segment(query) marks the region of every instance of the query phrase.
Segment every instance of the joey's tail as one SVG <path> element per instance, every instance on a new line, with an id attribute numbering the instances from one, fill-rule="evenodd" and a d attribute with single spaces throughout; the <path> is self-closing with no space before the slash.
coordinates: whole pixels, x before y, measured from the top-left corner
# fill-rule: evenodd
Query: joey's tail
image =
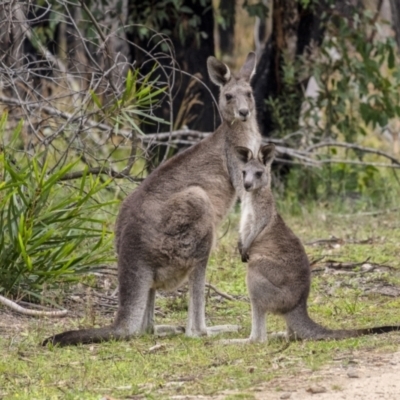
<path id="1" fill-rule="evenodd" d="M 338 339 L 342 339 L 366 335 L 387 333 L 393 331 L 400 331 L 400 326 L 387 326 L 358 329 L 344 330 L 332 330 L 324 327 L 315 322 L 309 317 L 306 304 L 300 304 L 295 309 L 284 315 L 290 333 L 293 339 L 316 340 Z"/>
<path id="2" fill-rule="evenodd" d="M 119 333 L 114 327 L 110 325 L 105 327 L 88 329 L 67 331 L 53 336 L 46 339 L 42 342 L 43 346 L 51 343 L 55 345 L 57 344 L 61 346 L 82 344 L 97 343 L 105 341 L 115 340 L 119 340 L 128 339 L 128 335 Z"/>

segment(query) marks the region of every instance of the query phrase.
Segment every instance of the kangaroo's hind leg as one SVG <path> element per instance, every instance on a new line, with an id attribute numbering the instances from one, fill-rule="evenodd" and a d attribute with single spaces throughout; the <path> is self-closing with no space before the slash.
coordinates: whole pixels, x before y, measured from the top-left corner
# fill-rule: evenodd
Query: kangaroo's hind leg
<path id="1" fill-rule="evenodd" d="M 119 248 L 118 261 L 119 283 L 119 305 L 116 317 L 113 326 L 117 337 L 124 339 L 143 333 L 144 329 L 148 329 L 153 324 L 154 294 L 152 287 L 154 282 L 154 278 L 151 266 L 134 256 L 136 252 L 130 242 L 122 243 Z"/>
<path id="2" fill-rule="evenodd" d="M 149 291 L 147 303 L 142 324 L 141 332 L 154 334 L 157 336 L 163 336 L 179 334 L 184 333 L 185 329 L 181 326 L 165 325 L 154 325 L 154 316 L 155 304 L 156 290 L 153 288 Z"/>

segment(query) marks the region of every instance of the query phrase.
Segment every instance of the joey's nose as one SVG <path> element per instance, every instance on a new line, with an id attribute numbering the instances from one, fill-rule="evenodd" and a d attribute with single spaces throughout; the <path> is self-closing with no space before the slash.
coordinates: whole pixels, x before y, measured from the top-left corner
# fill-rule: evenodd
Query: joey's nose
<path id="1" fill-rule="evenodd" d="M 240 116 L 246 118 L 249 114 L 249 110 L 247 109 L 240 109 L 239 112 Z"/>
<path id="2" fill-rule="evenodd" d="M 246 191 L 250 189 L 251 187 L 251 183 L 247 182 L 245 182 L 244 185 Z"/>

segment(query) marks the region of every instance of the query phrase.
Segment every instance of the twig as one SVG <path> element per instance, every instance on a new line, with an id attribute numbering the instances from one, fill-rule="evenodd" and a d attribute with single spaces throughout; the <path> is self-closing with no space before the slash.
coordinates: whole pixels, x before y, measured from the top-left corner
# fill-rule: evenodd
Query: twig
<path id="1" fill-rule="evenodd" d="M 365 162 L 353 160 L 341 159 L 328 159 L 324 160 L 319 160 L 318 162 L 322 164 L 347 164 L 356 165 L 369 166 L 380 167 L 389 168 L 400 169 L 400 164 L 379 163 L 375 162 Z"/>
<path id="2" fill-rule="evenodd" d="M 369 256 L 368 258 L 361 262 L 346 263 L 342 262 L 337 262 L 333 260 L 328 260 L 325 262 L 325 266 L 332 269 L 351 269 L 362 265 L 368 262 L 370 258 Z"/>
<path id="3" fill-rule="evenodd" d="M 395 164 L 400 165 L 400 161 L 394 157 L 387 153 L 380 150 L 375 149 L 354 144 L 350 143 L 342 142 L 321 142 L 307 148 L 305 152 L 309 153 L 316 149 L 324 147 L 341 147 L 361 151 L 365 153 L 370 153 L 379 155 L 389 159 Z"/>
<path id="4" fill-rule="evenodd" d="M 73 172 L 65 175 L 60 178 L 61 181 L 71 180 L 80 178 L 86 174 L 99 175 L 104 174 L 102 175 L 107 175 L 116 179 L 128 178 L 136 182 L 140 182 L 143 181 L 143 178 L 132 177 L 128 174 L 123 171 L 119 172 L 111 168 L 105 167 L 93 167 L 95 168 L 90 168 L 86 170 Z"/>
<path id="5" fill-rule="evenodd" d="M 68 312 L 68 310 L 50 311 L 33 310 L 27 309 L 8 299 L 7 298 L 0 295 L 0 303 L 10 308 L 15 311 L 25 315 L 34 316 L 58 317 L 64 317 Z"/>
<path id="6" fill-rule="evenodd" d="M 215 292 L 222 297 L 232 301 L 236 300 L 235 299 L 234 297 L 230 295 L 223 292 L 222 292 L 213 285 L 209 283 L 206 283 L 206 287 L 211 289 Z"/>
<path id="7" fill-rule="evenodd" d="M 397 208 L 394 208 L 386 210 L 379 210 L 367 212 L 363 212 L 350 214 L 335 214 L 335 216 L 340 217 L 351 217 L 368 216 L 372 216 L 385 214 L 398 211 L 400 210 L 400 207 L 395 207 Z"/>

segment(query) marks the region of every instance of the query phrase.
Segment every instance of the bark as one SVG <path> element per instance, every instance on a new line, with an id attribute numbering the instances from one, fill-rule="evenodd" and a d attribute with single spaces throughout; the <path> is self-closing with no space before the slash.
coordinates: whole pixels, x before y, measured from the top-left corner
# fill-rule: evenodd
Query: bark
<path id="1" fill-rule="evenodd" d="M 235 14 L 235 1 L 229 0 L 221 0 L 219 8 L 221 17 L 224 19 L 224 26 L 220 25 L 218 26 L 219 38 L 219 43 L 220 49 L 222 56 L 227 55 L 232 56 L 234 48 L 234 36 Z"/>
<path id="2" fill-rule="evenodd" d="M 265 104 L 265 101 L 270 98 L 276 98 L 282 95 L 285 91 L 285 84 L 283 80 L 282 68 L 285 62 L 293 62 L 296 56 L 304 55 L 310 45 L 320 45 L 323 38 L 324 30 L 321 24 L 321 16 L 325 6 L 325 2 L 320 2 L 312 9 L 303 9 L 296 0 L 289 0 L 290 5 L 286 2 L 275 0 L 273 4 L 272 25 L 272 33 L 262 52 L 257 68 L 256 75 L 253 81 L 253 85 L 256 98 L 259 124 L 263 135 L 269 136 L 274 127 L 271 111 Z M 297 89 L 299 96 L 304 91 L 300 83 Z M 300 115 L 301 105 L 300 100 L 296 111 L 298 116 Z M 293 126 L 293 131 L 297 128 Z"/>
<path id="3" fill-rule="evenodd" d="M 400 0 L 390 0 L 391 9 L 392 13 L 392 25 L 395 32 L 395 36 L 397 44 L 397 45 L 400 52 Z"/>
<path id="4" fill-rule="evenodd" d="M 212 131 L 219 125 L 219 116 L 215 105 L 209 92 L 201 83 L 186 74 L 194 75 L 209 87 L 213 96 L 217 98 L 217 88 L 209 80 L 206 64 L 207 57 L 214 54 L 214 20 L 211 0 L 207 0 L 204 8 L 198 0 L 184 0 L 182 5 L 188 7 L 193 10 L 193 15 L 200 16 L 200 25 L 193 31 L 187 22 L 192 14 L 181 14 L 177 20 L 172 12 L 168 13 L 170 17 L 168 21 L 164 21 L 159 31 L 169 30 L 168 36 L 174 49 L 176 62 L 175 66 L 183 72 L 176 71 L 175 80 L 172 90 L 173 96 L 172 108 L 173 112 L 174 130 L 186 126 L 193 130 Z M 132 48 L 133 57 L 144 73 L 151 70 L 155 63 L 141 50 L 137 48 Z M 140 47 L 147 51 L 154 51 L 154 41 L 149 41 L 149 39 L 139 40 L 137 32 L 132 32 L 128 37 Z M 171 109 L 170 99 L 166 97 L 160 109 L 154 110 L 155 114 L 169 121 Z M 166 69 L 167 74 L 171 72 L 171 58 L 167 56 L 158 56 L 158 60 Z M 164 71 L 159 68 L 155 71 L 155 75 L 159 74 L 162 81 L 169 81 Z M 141 7 L 141 0 L 130 1 L 130 9 Z M 155 126 L 143 125 L 142 129 L 146 132 L 154 132 Z M 157 128 L 161 131 L 169 131 L 169 126 L 161 125 Z"/>

